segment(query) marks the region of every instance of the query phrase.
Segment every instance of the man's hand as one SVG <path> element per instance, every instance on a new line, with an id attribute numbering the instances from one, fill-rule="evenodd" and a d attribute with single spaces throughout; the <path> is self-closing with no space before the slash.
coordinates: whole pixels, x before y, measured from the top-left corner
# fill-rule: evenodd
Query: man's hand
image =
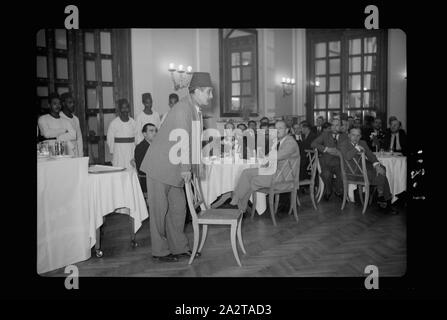
<path id="1" fill-rule="evenodd" d="M 375 168 L 378 176 L 379 175 L 385 175 L 386 173 L 384 168 L 379 164 L 380 165 L 376 165 Z"/>
<path id="2" fill-rule="evenodd" d="M 357 145 L 357 147 L 359 150 L 359 152 L 365 152 L 364 146 L 363 148 L 361 145 Z"/>
<path id="3" fill-rule="evenodd" d="M 330 148 L 328 147 L 326 151 L 328 153 L 335 156 L 338 155 L 338 150 L 335 148 Z"/>
<path id="4" fill-rule="evenodd" d="M 181 175 L 185 182 L 185 183 L 189 183 L 191 179 L 191 172 L 189 171 L 185 171 L 187 172 L 182 172 Z"/>

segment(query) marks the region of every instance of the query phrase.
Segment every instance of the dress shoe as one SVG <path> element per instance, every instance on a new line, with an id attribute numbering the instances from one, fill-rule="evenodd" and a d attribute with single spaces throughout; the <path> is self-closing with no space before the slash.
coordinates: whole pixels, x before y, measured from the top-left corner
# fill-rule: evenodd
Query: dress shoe
<path id="1" fill-rule="evenodd" d="M 388 203 L 385 209 L 385 211 L 387 214 L 394 215 L 398 215 L 399 213 L 397 209 L 392 205 L 390 204 L 392 203 Z"/>
<path id="2" fill-rule="evenodd" d="M 184 253 L 174 255 L 178 258 L 190 258 L 192 254 L 192 251 L 190 250 Z M 197 258 L 201 256 L 201 253 L 199 252 L 197 252 L 195 256 Z"/>
<path id="3" fill-rule="evenodd" d="M 343 194 L 338 192 L 334 192 L 334 193 L 338 198 L 343 199 Z"/>
<path id="4" fill-rule="evenodd" d="M 176 255 L 168 254 L 170 255 L 162 256 L 152 256 L 152 257 L 155 261 L 162 262 L 176 262 L 178 261 L 178 257 Z"/>

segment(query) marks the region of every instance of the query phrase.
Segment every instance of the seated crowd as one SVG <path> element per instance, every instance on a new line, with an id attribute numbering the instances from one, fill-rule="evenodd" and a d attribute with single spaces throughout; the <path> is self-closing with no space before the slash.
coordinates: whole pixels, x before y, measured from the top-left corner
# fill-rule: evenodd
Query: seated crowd
<path id="1" fill-rule="evenodd" d="M 309 179 L 307 150 L 318 149 L 321 168 L 321 177 L 325 185 L 324 199 L 328 201 L 333 194 L 341 198 L 343 190 L 341 178 L 339 153 L 348 161 L 354 161 L 361 153 L 365 154 L 367 162 L 367 173 L 372 185 L 377 186 L 378 196 L 378 204 L 389 212 L 396 213 L 390 204 L 391 194 L 384 168 L 372 151 L 385 150 L 406 153 L 407 144 L 406 135 L 397 118 L 393 117 L 389 118 L 389 128 L 383 128 L 381 119 L 367 116 L 362 127 L 358 119 L 342 114 L 328 122 L 322 117 L 318 117 L 314 126 L 306 120 L 294 124 L 294 118 L 289 116 L 277 121 L 264 117 L 258 121 L 250 120 L 246 123 L 242 122 L 236 125 L 231 121 L 226 122 L 223 130 L 227 133 L 218 140 L 222 153 L 228 152 L 228 148 L 233 148 L 236 137 L 232 133 L 236 131 L 253 135 L 256 153 L 258 144 L 264 145 L 263 155 L 267 157 L 272 149 L 276 147 L 278 164 L 290 157 L 300 156 L 300 179 Z M 162 115 L 152 109 L 153 101 L 150 93 L 143 93 L 142 98 L 143 110 L 134 119 L 129 115 L 130 105 L 126 99 L 118 100 L 118 115 L 109 125 L 107 131 L 107 146 L 112 156 L 112 164 L 116 166 L 137 169 L 143 193 L 147 191 L 146 175 L 140 168 L 150 145 L 166 118 L 166 114 Z M 79 125 L 79 120 L 74 114 L 74 98 L 68 93 L 59 97 L 56 93 L 49 96 L 50 113 L 38 118 L 38 140 L 55 140 L 66 141 L 72 155 L 83 156 L 82 134 Z M 250 195 L 258 189 L 268 187 L 272 179 L 272 175 L 258 175 L 257 169 L 245 169 L 241 175 L 232 196 L 231 204 L 236 205 L 243 213 L 246 209 Z M 254 154 L 248 150 L 247 134 L 243 134 L 240 146 L 245 160 Z M 170 109 L 180 101 L 176 94 L 171 94 L 168 99 Z M 274 147 L 269 132 L 272 128 L 277 130 L 277 143 Z M 261 144 L 258 140 L 258 128 L 265 131 L 265 141 Z"/>

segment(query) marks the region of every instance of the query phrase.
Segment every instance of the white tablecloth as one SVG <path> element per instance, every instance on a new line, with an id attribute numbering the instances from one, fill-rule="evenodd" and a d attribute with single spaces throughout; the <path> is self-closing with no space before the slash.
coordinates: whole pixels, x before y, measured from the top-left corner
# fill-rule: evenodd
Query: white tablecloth
<path id="1" fill-rule="evenodd" d="M 377 158 L 386 169 L 386 174 L 390 187 L 391 192 L 393 196 L 392 201 L 393 202 L 397 200 L 396 194 L 397 195 L 407 190 L 407 158 L 404 156 L 379 155 L 381 154 L 376 153 Z"/>
<path id="2" fill-rule="evenodd" d="M 201 185 L 205 202 L 208 206 L 218 198 L 222 194 L 233 191 L 243 170 L 249 168 L 257 167 L 257 164 L 241 163 L 213 163 L 205 165 L 206 171 L 206 178 L 201 180 Z M 265 213 L 266 208 L 266 195 L 262 193 L 256 193 L 257 197 L 256 209 L 259 214 Z"/>
<path id="3" fill-rule="evenodd" d="M 39 274 L 53 270 L 81 261 L 89 259 L 91 255 L 89 232 L 89 220 L 87 200 L 88 196 L 88 157 L 75 158 L 52 160 L 38 160 L 37 165 L 37 270 Z"/>
<path id="4" fill-rule="evenodd" d="M 399 199 L 395 196 L 405 191 L 406 191 L 407 169 L 407 159 L 405 156 L 385 155 L 380 155 L 380 153 L 375 153 L 376 157 L 380 162 L 386 169 L 386 175 L 390 186 L 390 190 L 392 195 L 392 203 Z M 353 191 L 358 187 L 354 184 L 349 184 L 349 192 L 348 190 L 350 200 L 354 201 Z"/>
<path id="5" fill-rule="evenodd" d="M 90 214 L 90 227 L 89 232 L 92 240 L 91 247 L 96 244 L 96 229 L 100 227 L 103 223 L 103 217 L 109 213 L 116 212 L 127 214 L 131 216 L 134 220 L 134 230 L 136 233 L 142 224 L 142 221 L 148 218 L 148 213 L 145 200 L 141 188 L 136 171 L 133 169 L 129 169 L 119 172 L 96 174 L 88 174 L 88 186 L 89 190 L 88 199 L 88 210 Z"/>

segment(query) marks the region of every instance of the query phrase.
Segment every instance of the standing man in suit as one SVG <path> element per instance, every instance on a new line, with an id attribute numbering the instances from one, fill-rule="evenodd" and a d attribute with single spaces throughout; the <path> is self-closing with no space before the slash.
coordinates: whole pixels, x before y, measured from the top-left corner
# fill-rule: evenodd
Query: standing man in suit
<path id="1" fill-rule="evenodd" d="M 259 189 L 268 187 L 271 185 L 273 174 L 269 175 L 259 175 L 259 168 L 249 168 L 244 170 L 243 170 L 232 196 L 231 205 L 237 205 L 241 212 L 245 212 L 247 208 L 249 198 L 253 192 Z M 299 148 L 294 138 L 288 134 L 288 129 L 284 120 L 280 120 L 276 122 L 275 127 L 277 131 L 277 137 L 278 141 L 275 147 L 277 148 L 277 169 L 282 167 L 282 163 L 291 157 L 295 157 L 300 155 Z"/>
<path id="2" fill-rule="evenodd" d="M 381 165 L 376 156 L 372 153 L 367 144 L 364 140 L 360 140 L 361 136 L 361 128 L 355 127 L 350 129 L 349 134 L 349 139 L 340 142 L 340 151 L 345 159 L 353 170 L 355 174 L 360 174 L 360 170 L 356 163 L 360 163 L 361 152 L 365 154 L 366 162 L 367 175 L 371 185 L 376 185 L 378 193 L 378 203 L 381 208 L 388 209 L 389 213 L 393 214 L 397 213 L 391 205 L 392 194 L 391 193 L 389 183 L 386 176 L 386 169 Z"/>
<path id="3" fill-rule="evenodd" d="M 311 143 L 311 148 L 313 149 L 317 148 L 320 153 L 322 154 L 320 160 L 322 172 L 321 174 L 325 187 L 324 199 L 328 201 L 332 194 L 334 188 L 334 192 L 338 197 L 342 197 L 342 187 L 341 172 L 338 149 L 340 143 L 344 140 L 348 140 L 347 134 L 343 133 L 340 133 L 340 119 L 333 119 L 331 123 L 331 131 L 324 132 Z M 332 181 L 335 173 L 335 186 L 333 186 Z"/>
<path id="4" fill-rule="evenodd" d="M 394 118 L 391 122 L 390 130 L 389 128 L 385 134 L 384 143 L 385 149 L 390 151 L 397 152 L 401 152 L 406 155 L 407 149 L 407 140 L 405 131 L 402 129 L 400 129 L 400 121 Z"/>
<path id="5" fill-rule="evenodd" d="M 147 180 L 148 202 L 150 214 L 150 229 L 153 260 L 171 263 L 183 257 L 190 257 L 192 253 L 189 247 L 188 240 L 184 232 L 184 227 L 186 215 L 186 201 L 183 187 L 185 182 L 189 182 L 192 174 L 199 174 L 199 166 L 192 163 L 192 152 L 201 153 L 201 131 L 203 127 L 202 113 L 201 108 L 208 105 L 213 97 L 210 74 L 203 72 L 194 72 L 189 85 L 189 94 L 172 107 L 149 148 L 141 165 L 141 171 L 146 172 Z M 189 151 L 186 157 L 186 161 L 181 160 L 177 165 L 170 156 L 171 149 L 175 150 L 179 143 L 178 139 L 170 140 L 170 134 L 176 129 L 181 129 L 188 134 Z M 198 138 L 192 135 L 192 127 L 198 128 Z"/>

